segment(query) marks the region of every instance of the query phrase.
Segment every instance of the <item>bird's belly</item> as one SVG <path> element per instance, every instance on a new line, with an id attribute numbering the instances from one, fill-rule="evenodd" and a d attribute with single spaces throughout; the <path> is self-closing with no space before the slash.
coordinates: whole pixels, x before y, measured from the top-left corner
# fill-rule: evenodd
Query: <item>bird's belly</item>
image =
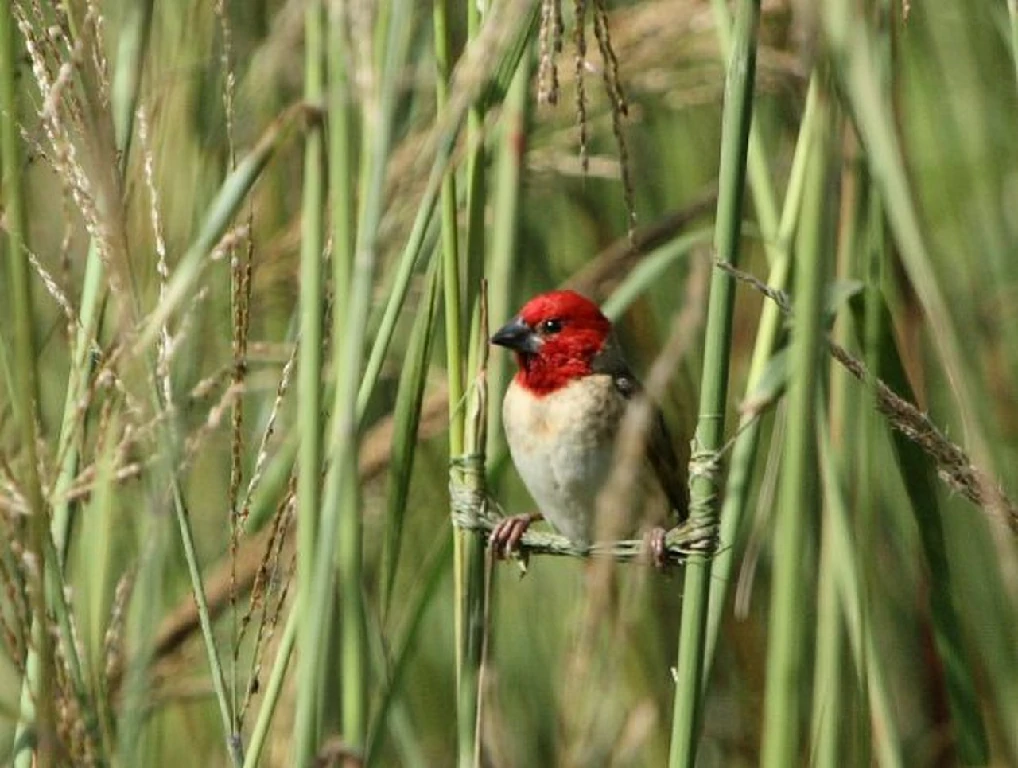
<path id="1" fill-rule="evenodd" d="M 536 450 L 513 451 L 514 461 L 528 489 L 544 516 L 555 529 L 575 543 L 589 543 L 593 537 L 597 496 L 611 469 L 611 450 L 591 449 L 577 453 L 572 452 L 565 446 L 557 446 L 548 451 Z"/>
<path id="2" fill-rule="evenodd" d="M 575 543 L 588 545 L 593 539 L 598 493 L 611 472 L 615 434 L 625 405 L 610 397 L 593 399 L 597 407 L 591 408 L 591 393 L 589 384 L 585 392 L 574 384 L 561 392 L 536 399 L 511 387 L 506 397 L 504 415 L 506 434 L 514 464 L 542 514 L 557 531 Z M 605 389 L 606 397 L 615 394 Z"/>

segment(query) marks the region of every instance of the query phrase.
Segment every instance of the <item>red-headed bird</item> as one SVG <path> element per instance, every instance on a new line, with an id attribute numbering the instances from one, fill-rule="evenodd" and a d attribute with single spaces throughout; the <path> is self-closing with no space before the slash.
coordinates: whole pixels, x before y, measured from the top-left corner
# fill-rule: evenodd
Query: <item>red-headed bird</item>
<path id="1" fill-rule="evenodd" d="M 615 460 L 615 441 L 629 401 L 640 392 L 640 384 L 627 366 L 608 319 L 593 302 L 571 290 L 556 290 L 536 296 L 524 305 L 519 314 L 491 337 L 491 342 L 514 351 L 519 369 L 507 391 L 503 404 L 504 429 L 514 464 L 540 512 L 503 519 L 491 534 L 491 545 L 501 554 L 515 549 L 530 522 L 543 517 L 560 533 L 576 544 L 586 545 L 594 541 L 598 493 L 611 473 Z M 648 465 L 668 505 L 672 525 L 686 518 L 688 505 L 684 465 L 680 465 L 660 412 L 655 412 L 646 440 Z M 663 529 L 655 528 L 651 545 L 658 563 L 663 559 Z"/>

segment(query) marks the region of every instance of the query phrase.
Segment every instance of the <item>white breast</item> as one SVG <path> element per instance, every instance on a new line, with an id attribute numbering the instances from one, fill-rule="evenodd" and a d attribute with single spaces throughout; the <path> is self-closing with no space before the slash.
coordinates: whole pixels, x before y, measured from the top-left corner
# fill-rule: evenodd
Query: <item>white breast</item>
<path id="1" fill-rule="evenodd" d="M 626 404 L 608 375 L 593 375 L 575 380 L 556 392 L 539 397 L 512 381 L 503 404 L 503 417 L 508 444 L 515 466 L 542 514 L 557 531 L 576 543 L 587 544 L 593 539 L 597 494 L 610 473 L 615 436 Z"/>

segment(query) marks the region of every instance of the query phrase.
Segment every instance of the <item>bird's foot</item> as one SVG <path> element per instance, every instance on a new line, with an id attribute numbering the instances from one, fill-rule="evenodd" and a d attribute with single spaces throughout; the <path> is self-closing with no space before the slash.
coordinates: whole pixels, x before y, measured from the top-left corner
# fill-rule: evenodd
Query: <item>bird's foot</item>
<path id="1" fill-rule="evenodd" d="M 649 530 L 644 537 L 644 543 L 645 551 L 649 552 L 651 561 L 655 568 L 662 570 L 668 565 L 666 536 L 667 532 L 665 528 L 658 526 Z"/>
<path id="2" fill-rule="evenodd" d="M 497 558 L 508 558 L 518 550 L 522 537 L 532 523 L 543 518 L 539 513 L 528 513 L 504 518 L 496 524 L 489 537 L 489 546 Z"/>

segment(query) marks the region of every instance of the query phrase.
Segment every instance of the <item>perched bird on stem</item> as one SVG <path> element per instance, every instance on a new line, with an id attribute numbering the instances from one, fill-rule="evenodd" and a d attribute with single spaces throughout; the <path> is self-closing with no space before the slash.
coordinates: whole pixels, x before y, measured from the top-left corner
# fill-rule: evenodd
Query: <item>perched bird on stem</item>
<path id="1" fill-rule="evenodd" d="M 540 512 L 504 518 L 492 532 L 489 544 L 501 555 L 515 550 L 530 523 L 543 518 L 575 544 L 589 545 L 598 531 L 597 498 L 616 461 L 615 442 L 629 402 L 640 392 L 640 385 L 623 358 L 610 321 L 592 301 L 573 291 L 559 290 L 538 295 L 526 303 L 520 313 L 491 337 L 491 342 L 514 351 L 519 368 L 506 393 L 503 405 L 503 422 L 513 462 Z M 649 531 L 650 546 L 655 562 L 664 563 L 664 522 L 672 526 L 686 518 L 688 505 L 684 466 L 680 464 L 660 413 L 655 410 L 646 439 L 645 479 L 639 487 L 658 497 L 667 517 L 657 514 L 658 526 Z M 608 530 L 624 532 L 638 526 L 639 521 L 626 518 L 621 525 L 599 526 Z M 619 509 L 611 513 L 630 517 L 634 511 Z"/>

